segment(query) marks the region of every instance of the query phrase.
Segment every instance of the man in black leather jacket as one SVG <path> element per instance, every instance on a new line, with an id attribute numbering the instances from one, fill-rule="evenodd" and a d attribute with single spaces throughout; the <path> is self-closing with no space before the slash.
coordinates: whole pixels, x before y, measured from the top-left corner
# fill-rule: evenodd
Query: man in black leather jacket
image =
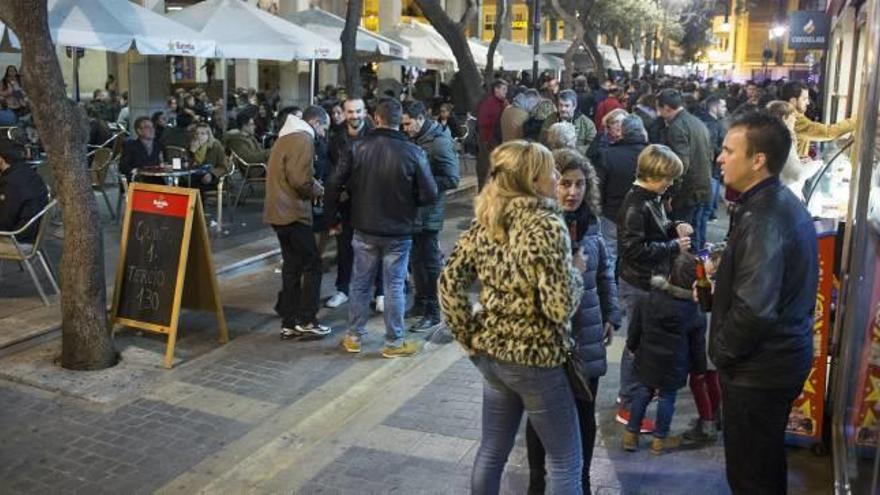
<path id="1" fill-rule="evenodd" d="M 813 322 L 818 276 L 816 232 L 811 217 L 803 205 L 778 179 L 791 145 L 790 133 L 781 120 L 763 113 L 747 113 L 734 120 L 725 139 L 719 160 L 726 185 L 742 194 L 727 248 L 720 263 L 715 287 L 709 353 L 720 373 L 724 408 L 724 439 L 728 482 L 734 494 L 781 494 L 786 492 L 787 480 L 784 435 L 792 402 L 800 393 L 811 368 L 813 353 Z"/>
<path id="2" fill-rule="evenodd" d="M 354 143 L 350 155 L 343 157 L 327 189 L 326 212 L 329 216 L 334 214 L 341 189 L 344 185 L 350 197 L 354 255 L 354 264 L 350 292 L 349 332 L 340 343 L 347 352 L 358 353 L 361 349 L 361 341 L 366 332 L 365 326 L 369 315 L 369 293 L 378 268 L 382 266 L 385 291 L 386 344 L 382 356 L 389 358 L 411 356 L 419 351 L 416 342 L 404 340 L 405 280 L 418 207 L 432 204 L 437 200 L 438 192 L 425 152 L 399 130 L 402 118 L 401 104 L 394 99 L 382 99 L 375 111 L 376 128 Z"/>

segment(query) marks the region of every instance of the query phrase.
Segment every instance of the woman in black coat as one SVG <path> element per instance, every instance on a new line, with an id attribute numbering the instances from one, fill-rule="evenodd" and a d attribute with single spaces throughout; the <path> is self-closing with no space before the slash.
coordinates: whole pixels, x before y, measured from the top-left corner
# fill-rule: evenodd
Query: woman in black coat
<path id="1" fill-rule="evenodd" d="M 613 331 L 620 326 L 620 314 L 617 303 L 617 288 L 614 275 L 614 266 L 602 236 L 599 220 L 601 210 L 598 183 L 595 172 L 587 159 L 576 151 L 568 149 L 554 151 L 557 169 L 561 175 L 557 188 L 557 199 L 562 207 L 572 240 L 572 249 L 581 249 L 586 263 L 586 269 L 583 274 L 584 293 L 577 310 L 572 320 L 572 335 L 574 339 L 574 353 L 588 377 L 593 398 L 597 395 L 599 377 L 605 375 L 607 369 L 606 346 L 610 344 Z M 589 473 L 596 432 L 595 403 L 575 399 L 579 417 L 584 461 L 582 475 L 583 493 L 591 493 Z M 530 473 L 529 493 L 544 493 L 545 464 L 545 450 L 531 424 L 527 423 L 526 435 Z"/>

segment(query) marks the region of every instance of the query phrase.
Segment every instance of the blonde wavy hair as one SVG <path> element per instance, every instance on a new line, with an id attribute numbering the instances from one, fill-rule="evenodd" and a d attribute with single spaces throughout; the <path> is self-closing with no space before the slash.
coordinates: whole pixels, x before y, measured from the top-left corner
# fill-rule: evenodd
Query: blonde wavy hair
<path id="1" fill-rule="evenodd" d="M 540 197 L 534 186 L 535 180 L 546 174 L 552 174 L 556 163 L 551 152 L 543 145 L 523 140 L 513 140 L 500 145 L 491 153 L 489 180 L 477 198 L 475 209 L 477 222 L 487 230 L 491 238 L 501 243 L 506 243 L 508 226 L 505 216 L 508 205 L 512 199 L 519 197 Z"/>

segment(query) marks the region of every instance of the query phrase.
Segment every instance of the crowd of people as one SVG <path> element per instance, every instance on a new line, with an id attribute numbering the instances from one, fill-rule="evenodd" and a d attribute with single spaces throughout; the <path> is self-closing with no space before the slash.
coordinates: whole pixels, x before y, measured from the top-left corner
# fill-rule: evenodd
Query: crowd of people
<path id="1" fill-rule="evenodd" d="M 459 240 L 440 276 L 440 302 L 448 326 L 484 377 L 483 433 L 473 472 L 472 488 L 475 493 L 497 493 L 502 472 L 524 412 L 528 415 L 526 434 L 530 472 L 529 493 L 590 493 L 590 467 L 596 432 L 595 405 L 599 379 L 607 370 L 605 347 L 619 328 L 626 336 L 621 365 L 617 421 L 624 424 L 620 443 L 627 452 L 639 449 L 640 434 L 651 434 L 651 453 L 714 442 L 723 431 L 728 480 L 733 493 L 786 493 L 784 434 L 791 403 L 799 394 L 811 366 L 813 312 L 818 272 L 814 226 L 802 201 L 804 181 L 816 172 L 817 143 L 842 136 L 853 130 L 853 119 L 827 126 L 809 118 L 811 88 L 799 81 L 741 85 L 648 76 L 636 81 L 597 80 L 588 76 L 576 76 L 572 89 L 562 89 L 553 76 L 547 76 L 533 89 L 495 80 L 478 108 L 480 193 L 476 201 L 476 219 Z M 677 390 L 689 385 L 699 414 L 681 435 L 670 433 Z M 730 223 L 725 242 L 708 243 L 707 227 L 722 202 L 729 204 Z M 712 307 L 700 306 L 695 288 L 698 278 L 711 279 Z M 467 292 L 478 282 L 480 303 L 472 305 Z M 656 422 L 645 418 L 646 408 L 657 399 Z"/>
<path id="2" fill-rule="evenodd" d="M 419 341 L 408 334 L 435 332 L 445 323 L 484 377 L 483 433 L 471 480 L 474 493 L 498 493 L 502 471 L 525 411 L 531 493 L 590 493 L 590 468 L 596 433 L 596 401 L 600 379 L 607 371 L 606 349 L 617 331 L 625 335 L 617 397 L 622 449 L 638 450 L 641 434 L 649 434 L 652 454 L 714 441 L 723 432 L 729 486 L 735 494 L 786 492 L 784 430 L 792 402 L 798 395 L 812 363 L 812 323 L 818 269 L 814 226 L 801 198 L 805 180 L 815 172 L 816 142 L 832 140 L 853 130 L 854 120 L 827 125 L 812 120 L 811 88 L 800 81 L 737 84 L 649 76 L 629 81 L 577 75 L 568 89 L 549 74 L 532 87 L 499 79 L 490 82 L 476 113 L 478 193 L 474 219 L 445 261 L 438 241 L 445 219 L 445 191 L 458 187 L 461 169 L 455 140 L 467 132 L 448 101 L 424 102 L 394 94 L 366 100 L 326 89 L 318 106 L 278 108 L 279 100 L 252 90 L 236 91 L 226 110 L 199 88 L 178 91 L 160 112 L 133 118 L 133 137 L 124 143 L 118 171 L 131 179 L 133 169 L 161 164 L 170 153 L 182 150 L 192 165 L 205 167 L 198 187 L 214 187 L 234 156 L 246 164 L 264 164 L 266 187 L 263 220 L 275 230 L 282 252 L 282 287 L 274 308 L 281 318 L 281 339 L 322 338 L 332 333 L 319 319 L 322 252 L 332 236 L 337 242 L 336 292 L 323 304 L 333 309 L 348 303 L 348 324 L 339 345 L 347 353 L 362 353 L 371 308 L 383 314 L 385 326 L 384 358 L 408 357 L 419 353 Z M 127 119 L 126 99 L 110 82 L 85 106 L 92 123 Z M 689 385 L 699 414 L 681 435 L 671 433 L 677 390 Z M 26 178 L 14 148 L 0 148 L 0 188 Z M 725 243 L 709 243 L 706 229 L 724 203 L 729 205 L 730 224 Z M 18 114 L 15 72 L 7 71 L 0 89 L 6 107 Z M 712 279 L 711 308 L 697 303 L 697 280 Z M 6 222 L 8 196 L 0 195 L 4 231 L 21 223 L 23 213 Z M 407 285 L 411 274 L 415 303 L 407 309 Z M 657 398 L 656 420 L 645 418 L 646 408 Z M 470 290 L 478 283 L 479 303 L 471 303 Z"/>

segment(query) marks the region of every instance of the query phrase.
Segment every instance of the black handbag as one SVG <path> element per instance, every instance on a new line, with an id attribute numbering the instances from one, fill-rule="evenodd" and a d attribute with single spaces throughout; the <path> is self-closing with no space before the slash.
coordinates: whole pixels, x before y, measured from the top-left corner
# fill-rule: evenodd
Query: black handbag
<path id="1" fill-rule="evenodd" d="M 584 372 L 583 368 L 570 349 L 566 349 L 565 354 L 565 361 L 563 365 L 566 374 L 571 386 L 574 397 L 580 401 L 589 402 L 594 402 L 594 397 L 589 386 L 589 379 Z"/>

